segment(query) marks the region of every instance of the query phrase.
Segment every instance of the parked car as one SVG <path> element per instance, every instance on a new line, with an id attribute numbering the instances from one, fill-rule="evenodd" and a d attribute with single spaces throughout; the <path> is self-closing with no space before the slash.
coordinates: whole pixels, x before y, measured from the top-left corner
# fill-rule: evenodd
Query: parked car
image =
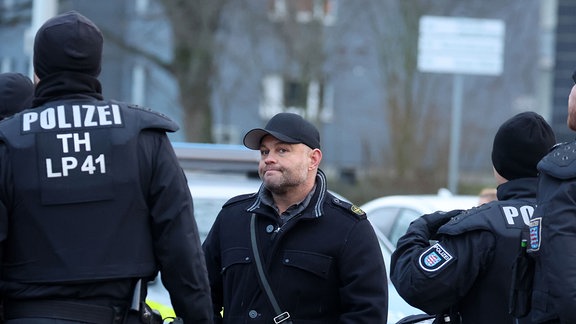
<path id="1" fill-rule="evenodd" d="M 173 147 L 187 178 L 190 191 L 193 198 L 195 219 L 197 223 L 201 242 L 205 239 L 214 221 L 222 206 L 228 199 L 241 194 L 256 192 L 261 184 L 257 171 L 260 155 L 258 151 L 250 150 L 240 145 L 172 142 Z M 161 282 L 160 273 L 158 278 L 148 284 L 147 303 L 162 314 L 163 318 L 174 316 L 169 295 Z"/>
<path id="2" fill-rule="evenodd" d="M 389 240 L 391 244 L 390 248 L 394 248 L 398 240 L 406 231 L 410 223 L 419 216 L 437 211 L 448 211 L 456 209 L 468 209 L 477 205 L 479 200 L 477 195 L 452 195 L 447 189 L 440 189 L 436 195 L 394 195 L 377 198 L 366 203 L 359 207 L 366 212 L 373 225 L 381 231 Z"/>
<path id="3" fill-rule="evenodd" d="M 194 201 L 195 217 L 197 223 L 201 241 L 204 241 L 212 225 L 222 206 L 226 201 L 234 196 L 247 193 L 257 192 L 261 182 L 258 179 L 247 177 L 241 174 L 235 174 L 189 173 L 188 176 L 190 190 Z M 163 318 L 174 316 L 169 295 L 161 282 L 160 277 L 148 284 L 148 292 L 146 301 L 152 308 L 158 310 L 162 314 Z"/>
<path id="4" fill-rule="evenodd" d="M 422 311 L 410 305 L 399 295 L 391 281 L 389 275 L 392 251 L 395 249 L 392 244 L 384 234 L 377 228 L 373 226 L 379 241 L 386 266 L 388 283 L 389 304 L 388 311 L 388 323 L 393 324 L 410 315 L 423 314 Z M 432 323 L 434 320 L 425 320 L 421 321 L 416 322 L 420 324 Z"/>

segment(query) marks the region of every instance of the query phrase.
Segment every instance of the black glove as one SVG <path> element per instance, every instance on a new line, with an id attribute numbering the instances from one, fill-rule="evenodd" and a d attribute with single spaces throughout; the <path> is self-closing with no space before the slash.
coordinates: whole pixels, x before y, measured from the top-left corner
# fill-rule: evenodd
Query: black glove
<path id="1" fill-rule="evenodd" d="M 429 214 L 421 215 L 420 219 L 425 222 L 431 236 L 433 236 L 441 226 L 448 222 L 451 218 L 458 215 L 464 211 L 460 209 L 456 209 L 448 212 L 442 211 L 437 211 L 433 213 Z"/>

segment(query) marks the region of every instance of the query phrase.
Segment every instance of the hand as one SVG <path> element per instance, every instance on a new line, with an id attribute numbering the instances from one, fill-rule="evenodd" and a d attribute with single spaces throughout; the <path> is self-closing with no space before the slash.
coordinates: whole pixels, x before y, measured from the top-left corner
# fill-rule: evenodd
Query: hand
<path id="1" fill-rule="evenodd" d="M 420 217 L 426 224 L 428 228 L 430 236 L 431 235 L 435 234 L 440 227 L 449 221 L 452 217 L 456 216 L 464 210 L 458 209 L 446 212 L 442 211 L 437 211 L 433 213 L 424 215 Z"/>

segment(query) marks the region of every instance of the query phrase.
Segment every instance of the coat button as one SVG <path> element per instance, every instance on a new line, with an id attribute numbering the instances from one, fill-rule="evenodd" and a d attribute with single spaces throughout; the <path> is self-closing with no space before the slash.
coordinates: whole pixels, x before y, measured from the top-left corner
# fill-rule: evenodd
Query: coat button
<path id="1" fill-rule="evenodd" d="M 274 226 L 272 225 L 268 225 L 266 228 L 266 232 L 268 233 L 272 233 L 274 230 Z"/>
<path id="2" fill-rule="evenodd" d="M 253 319 L 257 317 L 258 315 L 257 311 L 253 310 L 250 310 L 248 316 L 249 314 L 249 317 Z"/>

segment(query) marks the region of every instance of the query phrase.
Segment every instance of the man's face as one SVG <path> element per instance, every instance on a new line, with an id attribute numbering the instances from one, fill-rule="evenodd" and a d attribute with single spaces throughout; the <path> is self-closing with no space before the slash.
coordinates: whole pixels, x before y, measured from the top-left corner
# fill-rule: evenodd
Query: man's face
<path id="1" fill-rule="evenodd" d="M 575 84 L 572 88 L 568 98 L 568 107 L 567 124 L 570 129 L 576 131 L 576 86 Z"/>
<path id="2" fill-rule="evenodd" d="M 310 171 L 315 169 L 313 154 L 313 150 L 304 144 L 289 144 L 282 142 L 268 134 L 262 140 L 260 149 L 261 157 L 259 164 L 259 175 L 267 189 L 276 194 L 284 194 L 293 190 L 298 190 L 299 186 L 304 186 L 308 180 Z"/>

